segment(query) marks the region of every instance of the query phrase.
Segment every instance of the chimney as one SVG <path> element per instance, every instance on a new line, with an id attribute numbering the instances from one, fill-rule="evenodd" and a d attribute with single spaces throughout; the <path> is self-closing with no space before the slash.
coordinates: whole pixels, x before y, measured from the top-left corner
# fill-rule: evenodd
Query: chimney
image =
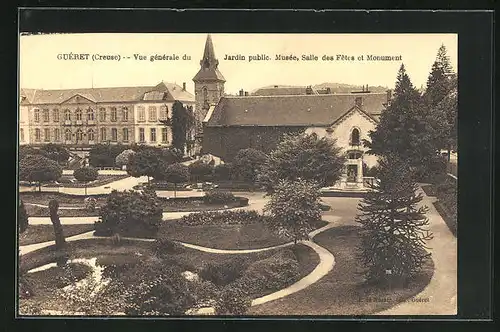
<path id="1" fill-rule="evenodd" d="M 313 94 L 313 91 L 311 86 L 307 86 L 306 90 L 306 94 L 309 95 Z"/>
<path id="2" fill-rule="evenodd" d="M 392 91 L 393 90 L 389 89 L 386 91 L 387 95 L 387 103 L 389 103 L 391 101 L 392 97 Z"/>
<path id="3" fill-rule="evenodd" d="M 248 96 L 249 95 L 248 91 L 245 91 L 244 94 L 244 96 Z"/>
<path id="4" fill-rule="evenodd" d="M 245 90 L 241 89 L 239 91 L 239 96 L 243 96 L 244 95 L 244 91 Z"/>
<path id="5" fill-rule="evenodd" d="M 326 88 L 326 93 L 329 94 L 331 94 L 331 88 L 329 87 Z"/>
<path id="6" fill-rule="evenodd" d="M 186 91 L 186 82 L 183 82 L 183 86 L 182 90 L 185 91 Z"/>
<path id="7" fill-rule="evenodd" d="M 362 108 L 363 104 L 363 98 L 361 97 L 356 97 L 355 101 L 355 105 L 358 107 Z"/>

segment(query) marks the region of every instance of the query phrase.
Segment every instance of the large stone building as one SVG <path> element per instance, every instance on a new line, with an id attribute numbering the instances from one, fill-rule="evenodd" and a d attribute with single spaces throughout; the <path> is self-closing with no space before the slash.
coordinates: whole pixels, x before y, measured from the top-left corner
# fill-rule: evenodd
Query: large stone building
<path id="1" fill-rule="evenodd" d="M 128 144 L 135 143 L 159 146 L 169 146 L 172 141 L 172 133 L 169 121 L 171 117 L 173 102 L 178 101 L 192 111 L 195 105 L 195 100 L 193 95 L 187 91 L 185 83 L 181 86 L 171 83 L 161 82 L 155 86 L 48 90 L 21 89 L 19 138 L 20 144 L 39 144 L 54 143 L 63 144 L 73 147 L 87 147 L 100 143 L 119 144 Z"/>
<path id="2" fill-rule="evenodd" d="M 202 100 L 207 101 L 204 105 L 204 109 L 208 108 L 203 121 L 203 152 L 216 156 L 229 163 L 241 148 L 255 148 L 269 153 L 276 147 L 284 133 L 297 132 L 316 133 L 321 137 L 334 138 L 347 157 L 345 171 L 340 181 L 331 185 L 341 189 L 362 189 L 364 185 L 363 165 L 373 167 L 377 162 L 375 156 L 366 154 L 362 141 L 368 138 L 369 131 L 375 129 L 379 116 L 391 99 L 390 90 L 386 93 L 372 93 L 364 89 L 358 92 L 339 94 L 332 93 L 328 89 L 317 91 L 309 87 L 285 87 L 275 86 L 270 88 L 260 89 L 251 95 L 240 89 L 239 96 L 224 96 L 216 89 L 208 89 L 200 96 L 196 89 L 196 101 L 202 96 Z M 205 54 L 211 55 L 210 63 L 217 63 L 214 54 L 212 40 L 208 36 Z M 217 69 L 218 78 L 222 76 Z"/>

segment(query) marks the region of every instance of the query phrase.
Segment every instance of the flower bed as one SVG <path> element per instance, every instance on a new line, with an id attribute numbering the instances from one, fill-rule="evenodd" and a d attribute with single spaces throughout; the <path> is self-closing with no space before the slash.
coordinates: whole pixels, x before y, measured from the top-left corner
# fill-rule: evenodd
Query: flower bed
<path id="1" fill-rule="evenodd" d="M 29 225 L 25 232 L 19 234 L 19 245 L 23 246 L 32 244 L 36 243 L 40 243 L 55 240 L 54 231 L 53 225 L 36 225 Z M 63 230 L 65 237 L 68 237 L 87 232 L 94 230 L 94 224 L 70 224 L 66 225 L 63 225 Z"/>
<path id="2" fill-rule="evenodd" d="M 130 175 L 126 174 L 116 174 L 112 175 L 108 174 L 105 175 L 99 174 L 96 180 L 90 182 L 86 185 L 83 183 L 78 182 L 72 175 L 68 175 L 64 174 L 57 182 L 60 184 L 58 185 L 51 183 L 46 186 L 49 187 L 56 187 L 79 188 L 83 188 L 86 186 L 89 188 L 102 186 L 116 181 L 130 177 Z"/>
<path id="3" fill-rule="evenodd" d="M 94 197 L 97 201 L 97 205 L 103 204 L 106 200 L 108 194 L 89 195 L 85 196 L 81 195 L 75 195 L 64 193 L 33 192 L 21 192 L 19 195 L 20 199 L 24 201 L 24 203 L 31 203 L 36 204 L 47 205 L 50 200 L 54 199 L 58 200 L 61 208 L 66 206 L 71 207 L 78 206 L 85 207 L 85 197 Z"/>
<path id="4" fill-rule="evenodd" d="M 90 211 L 84 208 L 72 209 L 63 209 L 59 208 L 58 213 L 59 217 L 86 217 L 99 216 L 100 213 L 98 207 L 95 211 Z M 26 202 L 25 206 L 27 214 L 31 217 L 50 217 L 50 212 L 48 207 L 44 207 L 32 205 Z"/>

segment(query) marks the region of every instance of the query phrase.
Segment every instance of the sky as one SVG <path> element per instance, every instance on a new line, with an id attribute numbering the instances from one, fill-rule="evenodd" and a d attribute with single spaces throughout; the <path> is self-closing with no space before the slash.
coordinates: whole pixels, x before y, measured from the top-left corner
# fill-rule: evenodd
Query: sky
<path id="1" fill-rule="evenodd" d="M 313 85 L 329 82 L 359 85 L 383 86 L 393 89 L 399 67 L 403 62 L 414 85 L 419 88 L 425 84 L 439 47 L 444 44 L 453 67 L 457 72 L 458 54 L 458 34 L 211 34 L 216 56 L 219 61 L 219 69 L 226 79 L 225 92 L 235 95 L 241 88 L 248 92 L 267 85 Z M 192 79 L 199 69 L 207 34 L 59 34 L 20 36 L 19 47 L 20 88 L 53 89 L 129 86 L 152 86 L 162 81 L 181 84 L 186 81 L 188 91 L 194 92 L 194 84 Z M 395 56 L 393 61 L 368 61 L 368 55 L 379 56 Z M 178 60 L 149 60 L 154 55 L 179 56 Z M 276 55 L 296 55 L 300 60 L 276 60 Z M 249 56 L 265 55 L 271 59 L 249 61 Z M 225 60 L 226 55 L 244 56 L 246 60 Z M 317 61 L 301 60 L 302 56 L 316 55 Z M 94 59 L 96 55 L 115 57 L 115 60 Z M 337 59 L 337 55 L 345 55 L 350 60 Z M 76 60 L 74 54 L 89 54 Z M 331 57 L 336 60 L 323 60 L 324 55 Z M 136 59 L 135 55 L 145 56 L 145 60 Z"/>

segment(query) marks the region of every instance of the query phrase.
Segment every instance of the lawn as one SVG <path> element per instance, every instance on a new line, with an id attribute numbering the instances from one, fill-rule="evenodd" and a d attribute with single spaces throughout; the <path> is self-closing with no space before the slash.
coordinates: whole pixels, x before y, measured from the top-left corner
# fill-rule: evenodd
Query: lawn
<path id="1" fill-rule="evenodd" d="M 364 284 L 362 274 L 363 267 L 361 263 L 356 257 L 356 247 L 359 242 L 358 232 L 360 227 L 354 226 L 342 226 L 333 228 L 322 233 L 315 237 L 315 242 L 327 249 L 335 256 L 335 264 L 332 270 L 324 277 L 314 284 L 298 292 L 277 300 L 253 307 L 249 311 L 249 315 L 369 315 L 389 308 L 405 300 L 409 300 L 423 290 L 432 277 L 434 268 L 432 258 L 425 262 L 423 271 L 405 288 L 394 287 L 390 288 L 380 288 Z"/>
<path id="2" fill-rule="evenodd" d="M 276 235 L 263 224 L 258 222 L 246 224 L 228 225 L 200 225 L 192 226 L 183 224 L 176 220 L 161 223 L 157 238 L 165 238 L 191 244 L 218 249 L 256 249 L 274 246 L 287 243 L 293 240 L 279 237 Z M 320 228 L 327 224 L 324 220 L 314 224 L 314 229 Z"/>
<path id="3" fill-rule="evenodd" d="M 85 203 L 84 201 L 86 197 L 82 195 L 74 195 L 62 193 L 32 192 L 20 192 L 20 198 L 25 204 L 28 203 L 47 205 L 50 200 L 55 199 L 59 201 L 59 206 L 68 207 L 84 207 Z M 97 206 L 101 205 L 105 203 L 107 195 L 103 194 L 101 195 L 89 195 L 97 200 Z"/>
<path id="4" fill-rule="evenodd" d="M 19 245 L 23 246 L 38 243 L 46 242 L 55 240 L 54 234 L 54 230 L 52 225 L 29 225 L 25 232 L 19 234 Z M 94 230 L 94 224 L 74 224 L 70 225 L 63 225 L 63 229 L 65 237 L 68 237 L 83 233 Z"/>
<path id="5" fill-rule="evenodd" d="M 58 213 L 59 217 L 77 217 L 96 216 L 100 216 L 99 209 L 97 209 L 94 211 L 89 211 L 84 208 L 78 209 L 63 209 L 59 208 Z M 33 217 L 50 217 L 50 211 L 48 207 L 44 207 L 27 204 L 25 204 L 25 208 L 28 216 Z"/>
<path id="6" fill-rule="evenodd" d="M 237 271 L 240 276 L 245 274 L 248 267 L 252 264 L 262 262 L 289 249 L 278 249 L 255 253 L 245 254 L 213 254 L 182 247 L 178 247 L 175 251 L 166 252 L 160 256 L 155 256 L 154 243 L 122 240 L 118 244 L 110 239 L 97 239 L 77 241 L 68 243 L 69 258 L 96 258 L 98 265 L 104 266 L 104 277 L 110 277 L 118 280 L 122 280 L 127 290 L 134 287 L 135 283 L 128 283 L 134 278 L 137 269 L 141 269 L 145 261 L 152 260 L 158 264 L 173 265 L 179 266 L 181 270 L 199 273 L 209 264 L 218 264 L 238 259 L 244 262 L 241 271 Z M 55 297 L 55 291 L 68 284 L 64 277 L 66 272 L 60 267 L 54 267 L 47 270 L 33 273 L 22 274 L 21 280 L 27 280 L 27 288 L 34 290 L 34 297 L 20 300 L 21 304 L 41 307 L 43 309 L 60 310 L 65 309 L 65 300 Z M 298 269 L 293 278 L 289 278 L 279 289 L 283 288 L 297 281 L 311 272 L 319 262 L 319 258 L 312 249 L 300 244 L 291 248 L 292 254 L 298 265 Z M 23 255 L 20 260 L 21 271 L 27 271 L 53 261 L 59 254 L 53 246 Z M 248 294 L 251 298 L 260 297 L 278 290 L 269 286 L 274 284 L 269 284 L 265 282 Z M 85 269 L 79 268 L 74 281 L 82 278 L 88 273 Z M 120 296 L 113 293 L 113 297 Z"/>
<path id="7" fill-rule="evenodd" d="M 192 226 L 184 225 L 176 221 L 170 221 L 162 223 L 157 237 L 170 239 L 211 248 L 222 249 L 255 249 L 279 245 L 290 241 L 276 236 L 261 224 L 235 225 L 214 225 Z"/>

